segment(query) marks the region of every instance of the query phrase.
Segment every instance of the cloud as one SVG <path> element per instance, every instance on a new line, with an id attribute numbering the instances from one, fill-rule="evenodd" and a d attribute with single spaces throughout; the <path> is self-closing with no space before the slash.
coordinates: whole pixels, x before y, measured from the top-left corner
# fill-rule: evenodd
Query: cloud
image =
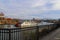
<path id="1" fill-rule="evenodd" d="M 31 6 L 34 7 L 39 7 L 43 9 L 44 10 L 50 10 L 48 11 L 53 10 L 60 10 L 60 0 L 37 0 L 39 1 L 35 1 L 37 2 Z"/>
<path id="2" fill-rule="evenodd" d="M 46 4 L 46 1 L 42 0 L 37 0 L 32 6 L 32 7 L 36 7 L 43 6 Z"/>
<path id="3" fill-rule="evenodd" d="M 3 1 L 0 0 L 0 7 L 1 9 L 0 10 L 4 11 L 6 16 L 11 17 L 15 17 L 16 16 L 18 18 L 27 18 L 40 17 L 38 15 L 42 16 L 40 15 L 42 14 L 51 12 L 51 10 L 60 10 L 60 0 L 6 0 L 8 1 L 1 0 Z"/>
<path id="4" fill-rule="evenodd" d="M 52 9 L 56 10 L 60 10 L 60 0 L 54 0 L 53 3 L 54 4 L 52 8 Z"/>

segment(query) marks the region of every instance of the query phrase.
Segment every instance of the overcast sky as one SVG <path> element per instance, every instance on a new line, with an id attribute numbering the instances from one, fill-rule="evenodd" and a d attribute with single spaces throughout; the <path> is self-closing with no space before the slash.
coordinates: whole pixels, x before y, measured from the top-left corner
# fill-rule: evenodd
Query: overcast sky
<path id="1" fill-rule="evenodd" d="M 57 19 L 55 18 L 60 18 L 60 0 L 0 0 L 0 11 L 4 12 L 5 16 L 8 17 L 22 18 L 28 18 L 26 19 L 35 18 L 52 18 Z"/>

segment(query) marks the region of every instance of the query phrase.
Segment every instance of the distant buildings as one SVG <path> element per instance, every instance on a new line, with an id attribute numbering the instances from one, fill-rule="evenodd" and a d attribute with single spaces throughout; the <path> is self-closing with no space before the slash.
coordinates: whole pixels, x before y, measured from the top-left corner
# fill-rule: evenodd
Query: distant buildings
<path id="1" fill-rule="evenodd" d="M 32 27 L 37 26 L 37 24 L 41 22 L 39 19 L 34 19 L 34 18 L 30 20 L 28 20 L 20 21 L 20 22 L 16 24 L 16 27 L 24 28 L 25 27 Z"/>
<path id="2" fill-rule="evenodd" d="M 15 25 L 16 27 L 20 26 L 18 27 L 28 27 L 35 26 L 42 21 L 38 20 L 40 19 L 34 19 L 34 18 L 31 20 L 24 20 L 18 19 L 6 18 L 3 12 L 1 12 L 0 15 L 0 27 L 4 25 L 5 28 L 5 24 L 7 26 L 11 25 Z"/>
<path id="3" fill-rule="evenodd" d="M 34 18 L 30 21 L 33 21 L 37 23 L 40 23 L 42 21 L 40 19 L 36 19 Z"/>
<path id="4" fill-rule="evenodd" d="M 6 18 L 3 13 L 2 11 L 0 14 L 0 24 L 14 24 L 18 23 L 18 19 Z"/>
<path id="5" fill-rule="evenodd" d="M 33 21 L 25 21 L 21 24 L 21 28 L 28 27 L 32 27 L 37 25 L 37 23 Z"/>

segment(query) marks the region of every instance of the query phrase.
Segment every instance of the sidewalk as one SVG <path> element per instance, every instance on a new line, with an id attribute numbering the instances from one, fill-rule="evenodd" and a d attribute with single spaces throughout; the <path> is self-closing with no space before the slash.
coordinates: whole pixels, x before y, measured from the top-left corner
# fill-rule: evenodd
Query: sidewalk
<path id="1" fill-rule="evenodd" d="M 52 32 L 48 34 L 39 40 L 60 40 L 60 28 L 57 29 Z"/>

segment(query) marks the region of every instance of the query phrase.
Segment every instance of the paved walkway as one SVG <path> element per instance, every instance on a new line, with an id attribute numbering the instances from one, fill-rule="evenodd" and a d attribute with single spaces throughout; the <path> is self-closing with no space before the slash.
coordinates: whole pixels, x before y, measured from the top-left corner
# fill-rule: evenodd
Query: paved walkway
<path id="1" fill-rule="evenodd" d="M 56 29 L 56 30 L 52 32 L 40 39 L 41 40 L 60 40 L 60 28 Z"/>

